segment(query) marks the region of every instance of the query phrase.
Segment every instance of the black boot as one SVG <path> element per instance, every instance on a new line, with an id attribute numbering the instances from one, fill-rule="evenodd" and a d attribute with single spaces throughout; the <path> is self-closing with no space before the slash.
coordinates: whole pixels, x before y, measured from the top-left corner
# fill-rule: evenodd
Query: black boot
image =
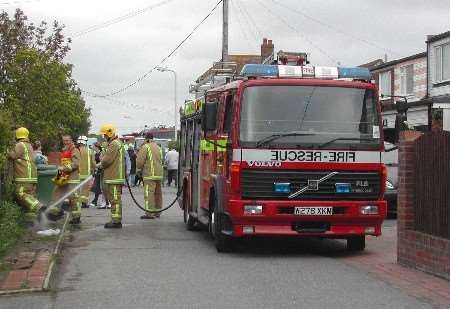
<path id="1" fill-rule="evenodd" d="M 54 210 L 53 209 L 47 212 L 46 213 L 47 218 L 52 221 L 56 221 L 60 219 L 64 216 L 64 211 L 62 209 Z"/>
<path id="2" fill-rule="evenodd" d="M 75 217 L 77 218 L 72 218 L 69 222 L 69 224 L 76 225 L 81 223 L 81 221 L 80 217 Z"/>
<path id="3" fill-rule="evenodd" d="M 64 211 L 68 211 L 70 208 L 70 202 L 68 201 L 64 201 L 61 206 L 61 209 Z"/>
<path id="4" fill-rule="evenodd" d="M 81 206 L 81 208 L 89 208 L 89 205 L 87 203 L 83 202 Z"/>
<path id="5" fill-rule="evenodd" d="M 117 222 L 109 222 L 104 225 L 105 230 L 106 229 L 121 228 L 122 228 L 122 224 L 121 222 L 115 223 Z"/>
<path id="6" fill-rule="evenodd" d="M 148 219 L 153 219 L 156 217 L 147 215 L 143 215 L 139 218 L 141 219 L 145 219 L 143 220 Z"/>

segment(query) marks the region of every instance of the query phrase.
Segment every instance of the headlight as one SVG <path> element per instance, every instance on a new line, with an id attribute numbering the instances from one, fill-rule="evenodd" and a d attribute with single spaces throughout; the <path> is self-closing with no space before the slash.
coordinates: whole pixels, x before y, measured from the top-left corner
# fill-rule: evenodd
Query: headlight
<path id="1" fill-rule="evenodd" d="M 368 205 L 364 206 L 361 206 L 360 209 L 360 213 L 364 215 L 375 215 L 379 214 L 378 207 L 379 206 L 373 205 Z"/>
<path id="2" fill-rule="evenodd" d="M 244 205 L 244 214 L 247 215 L 251 215 L 262 214 L 263 208 L 263 206 L 261 205 Z"/>
<path id="3" fill-rule="evenodd" d="M 394 185 L 388 180 L 386 180 L 386 189 L 390 189 L 390 190 L 394 189 Z"/>

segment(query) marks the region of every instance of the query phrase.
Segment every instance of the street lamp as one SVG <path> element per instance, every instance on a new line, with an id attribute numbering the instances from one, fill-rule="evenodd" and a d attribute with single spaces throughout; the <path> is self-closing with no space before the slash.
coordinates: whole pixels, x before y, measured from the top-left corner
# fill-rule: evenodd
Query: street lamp
<path id="1" fill-rule="evenodd" d="M 176 72 L 173 70 L 166 67 L 159 67 L 159 65 L 156 69 L 161 72 L 170 72 L 174 74 L 174 140 L 177 140 L 177 79 Z"/>

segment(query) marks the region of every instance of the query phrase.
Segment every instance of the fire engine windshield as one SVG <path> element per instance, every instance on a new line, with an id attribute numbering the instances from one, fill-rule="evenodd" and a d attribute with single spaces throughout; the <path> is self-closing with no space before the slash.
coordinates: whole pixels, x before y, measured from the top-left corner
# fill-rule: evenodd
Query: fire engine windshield
<path id="1" fill-rule="evenodd" d="M 245 88 L 242 96 L 241 105 L 239 131 L 239 143 L 245 147 L 301 147 L 339 149 L 379 149 L 381 143 L 379 121 L 374 94 L 370 89 L 358 88 L 319 86 L 285 85 L 266 85 L 262 86 L 253 86 Z"/>

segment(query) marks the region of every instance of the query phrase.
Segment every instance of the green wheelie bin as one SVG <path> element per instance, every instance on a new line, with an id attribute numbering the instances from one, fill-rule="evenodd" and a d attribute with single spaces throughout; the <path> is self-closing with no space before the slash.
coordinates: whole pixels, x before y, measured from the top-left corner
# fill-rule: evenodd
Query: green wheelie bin
<path id="1" fill-rule="evenodd" d="M 54 188 L 54 184 L 52 180 L 57 173 L 57 165 L 50 165 L 38 164 L 37 167 L 38 180 L 37 185 L 37 196 L 40 202 L 48 205 L 51 201 Z"/>

